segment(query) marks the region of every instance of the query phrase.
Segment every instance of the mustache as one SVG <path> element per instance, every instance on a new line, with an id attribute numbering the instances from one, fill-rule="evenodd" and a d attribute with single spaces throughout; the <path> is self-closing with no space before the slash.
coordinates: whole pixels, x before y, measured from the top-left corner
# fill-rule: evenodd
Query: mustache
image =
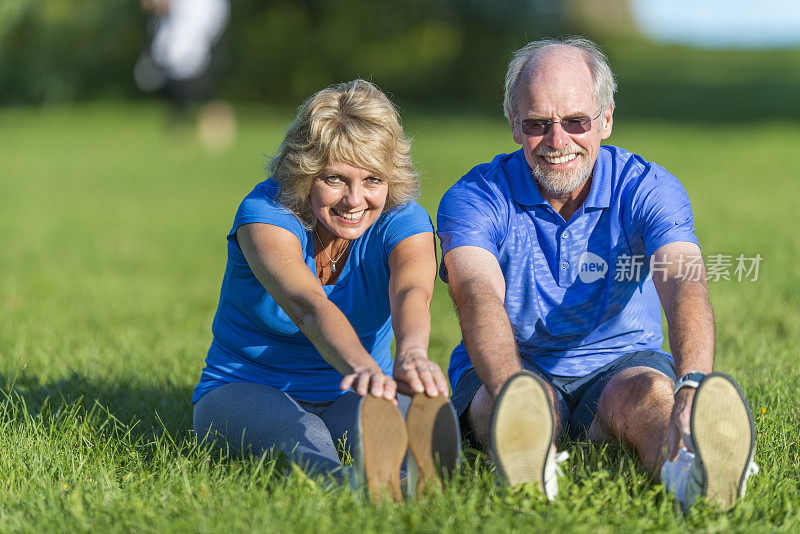
<path id="1" fill-rule="evenodd" d="M 534 153 L 539 156 L 545 156 L 555 158 L 564 156 L 572 154 L 586 155 L 587 151 L 579 147 L 565 149 L 559 150 L 554 150 L 542 147 L 536 150 Z"/>

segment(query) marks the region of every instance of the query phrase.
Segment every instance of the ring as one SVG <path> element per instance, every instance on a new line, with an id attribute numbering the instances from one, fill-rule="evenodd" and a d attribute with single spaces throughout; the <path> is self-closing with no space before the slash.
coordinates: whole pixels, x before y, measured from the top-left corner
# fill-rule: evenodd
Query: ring
<path id="1" fill-rule="evenodd" d="M 427 369 L 430 371 L 432 371 L 436 370 L 436 366 L 431 366 Z"/>

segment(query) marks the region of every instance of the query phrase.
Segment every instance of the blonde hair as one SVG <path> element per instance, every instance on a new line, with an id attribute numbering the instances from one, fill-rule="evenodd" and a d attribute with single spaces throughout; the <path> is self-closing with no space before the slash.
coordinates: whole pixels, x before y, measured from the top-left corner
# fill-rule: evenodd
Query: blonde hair
<path id="1" fill-rule="evenodd" d="M 384 210 L 387 211 L 416 199 L 420 188 L 419 181 L 410 156 L 410 141 L 405 137 L 397 110 L 387 96 L 373 84 L 360 78 L 352 81 L 331 86 L 314 94 L 301 105 L 294 121 L 289 127 L 275 157 L 271 159 L 268 170 L 279 186 L 277 201 L 297 216 L 306 228 L 311 229 L 317 224 L 311 210 L 310 195 L 312 183 L 331 163 L 344 163 L 367 170 L 388 183 L 388 194 Z"/>

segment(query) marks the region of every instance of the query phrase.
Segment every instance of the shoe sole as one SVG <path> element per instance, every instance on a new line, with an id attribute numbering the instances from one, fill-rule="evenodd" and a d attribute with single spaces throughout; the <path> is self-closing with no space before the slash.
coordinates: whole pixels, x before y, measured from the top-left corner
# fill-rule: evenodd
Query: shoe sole
<path id="1" fill-rule="evenodd" d="M 417 474 L 416 487 L 417 494 L 421 494 L 434 487 L 442 488 L 443 481 L 449 479 L 456 469 L 460 456 L 460 432 L 457 418 L 448 397 L 442 395 L 431 397 L 421 393 L 414 395 L 407 414 L 406 422 L 409 438 L 409 449 L 416 465 Z"/>
<path id="2" fill-rule="evenodd" d="M 362 465 L 367 488 L 372 499 L 377 502 L 386 496 L 400 503 L 403 499 L 400 483 L 400 472 L 408 444 L 408 435 L 403 417 L 398 408 L 389 400 L 368 395 L 361 399 L 358 426 L 360 430 L 360 452 L 361 456 L 358 460 Z"/>
<path id="3" fill-rule="evenodd" d="M 554 428 L 553 414 L 545 388 L 538 377 L 530 373 L 522 372 L 511 377 L 504 386 L 497 398 L 491 425 L 491 455 L 501 477 L 512 487 L 524 483 L 533 482 L 537 483 L 541 492 L 545 494 L 544 471 L 547 457 L 550 451 Z"/>
<path id="4" fill-rule="evenodd" d="M 703 495 L 709 503 L 723 510 L 733 507 L 740 495 L 749 465 L 753 458 L 755 446 L 755 429 L 750 408 L 742 392 L 734 380 L 728 376 L 720 373 L 714 373 L 706 376 L 701 383 L 694 397 L 691 419 L 691 431 L 695 446 L 695 453 L 700 461 L 704 471 L 704 482 Z"/>

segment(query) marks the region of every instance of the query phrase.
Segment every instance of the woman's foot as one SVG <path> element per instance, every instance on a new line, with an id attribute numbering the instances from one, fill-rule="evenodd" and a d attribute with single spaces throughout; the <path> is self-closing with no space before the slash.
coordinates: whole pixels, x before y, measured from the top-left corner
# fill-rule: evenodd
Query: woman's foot
<path id="1" fill-rule="evenodd" d="M 402 414 L 392 401 L 367 394 L 361 401 L 359 406 L 357 428 L 357 448 L 355 456 L 357 477 L 360 487 L 367 489 L 373 500 L 377 502 L 384 497 L 388 497 L 398 502 L 402 501 L 400 470 L 408 445 L 408 435 Z"/>
<path id="2" fill-rule="evenodd" d="M 449 479 L 456 469 L 460 459 L 461 443 L 458 419 L 449 400 L 445 395 L 430 397 L 423 393 L 419 393 L 414 396 L 408 411 L 406 423 L 409 436 L 409 477 L 408 492 L 409 496 L 422 493 L 434 487 L 442 488 L 442 481 Z"/>

